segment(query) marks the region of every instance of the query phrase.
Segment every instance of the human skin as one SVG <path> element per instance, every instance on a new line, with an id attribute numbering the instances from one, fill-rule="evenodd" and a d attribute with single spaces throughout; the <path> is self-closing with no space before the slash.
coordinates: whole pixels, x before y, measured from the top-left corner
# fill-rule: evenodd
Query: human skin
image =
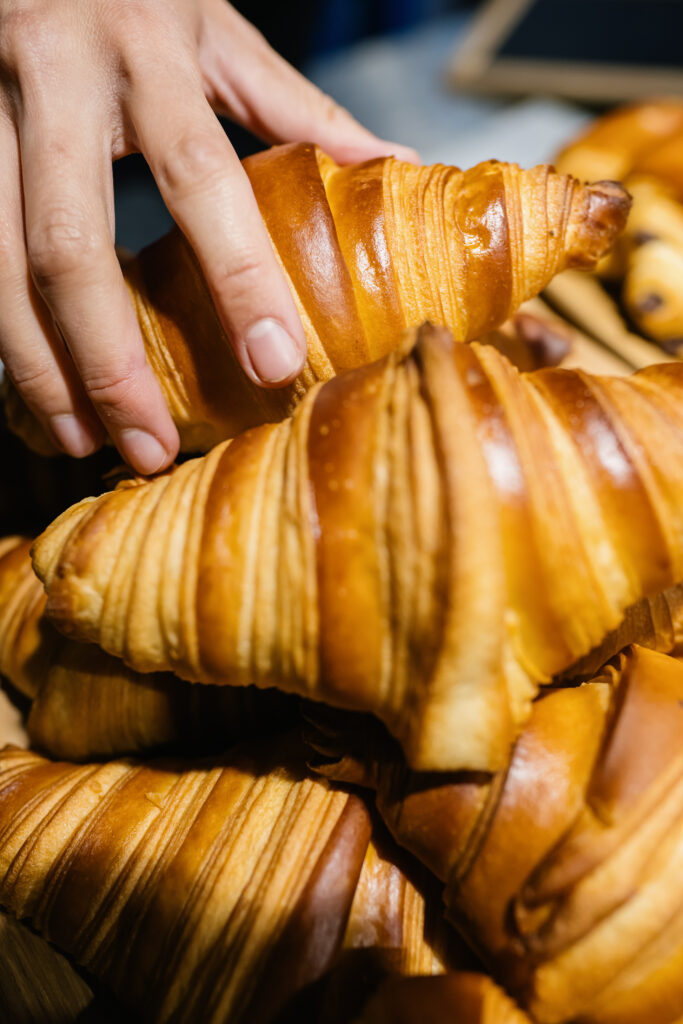
<path id="1" fill-rule="evenodd" d="M 341 164 L 391 154 L 416 161 L 414 151 L 376 138 L 276 54 L 254 27 L 223 0 L 0 0 L 0 357 L 18 390 L 61 449 L 76 457 L 92 453 L 109 433 L 124 459 L 138 472 L 149 474 L 164 469 L 177 454 L 178 436 L 147 358 L 115 253 L 112 161 L 136 150 L 144 154 L 167 206 L 198 257 L 221 320 L 246 374 L 265 387 L 282 386 L 298 375 L 305 358 L 305 336 L 287 285 L 279 268 L 246 175 L 215 114 L 223 113 L 269 142 L 314 141 Z"/>

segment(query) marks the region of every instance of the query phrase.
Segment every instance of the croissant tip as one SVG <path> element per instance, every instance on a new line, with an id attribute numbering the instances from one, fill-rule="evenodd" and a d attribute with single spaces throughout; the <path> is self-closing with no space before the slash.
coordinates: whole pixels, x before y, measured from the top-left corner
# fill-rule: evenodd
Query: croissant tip
<path id="1" fill-rule="evenodd" d="M 591 269 L 601 257 L 607 253 L 625 227 L 632 203 L 632 197 L 623 185 L 617 181 L 606 180 L 587 184 L 584 188 L 585 203 L 579 224 L 577 243 L 569 254 L 568 266 L 587 269 Z"/>
<path id="2" fill-rule="evenodd" d="M 588 188 L 591 196 L 600 202 L 600 208 L 610 213 L 613 221 L 619 232 L 624 227 L 633 202 L 632 196 L 621 182 L 610 180 L 603 180 L 589 184 Z"/>

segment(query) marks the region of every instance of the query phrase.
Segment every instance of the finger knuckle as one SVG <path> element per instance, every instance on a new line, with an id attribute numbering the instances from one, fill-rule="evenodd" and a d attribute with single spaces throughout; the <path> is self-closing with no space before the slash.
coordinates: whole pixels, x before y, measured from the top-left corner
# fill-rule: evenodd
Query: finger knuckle
<path id="1" fill-rule="evenodd" d="M 0 21 L 0 57 L 5 64 L 15 66 L 26 50 L 30 49 L 31 39 L 36 28 L 34 12 L 23 7 L 17 7 L 5 13 Z"/>
<path id="2" fill-rule="evenodd" d="M 190 194 L 209 188 L 226 174 L 226 165 L 225 140 L 217 137 L 213 132 L 199 131 L 188 131 L 168 146 L 157 167 L 157 178 L 161 188 L 176 194 Z"/>
<path id="3" fill-rule="evenodd" d="M 139 39 L 158 38 L 158 34 L 153 36 L 144 35 L 149 32 L 163 31 L 168 22 L 164 12 L 163 5 L 149 0 L 121 0 L 116 6 L 115 24 L 122 40 L 134 43 Z"/>
<path id="4" fill-rule="evenodd" d="M 118 409 L 132 403 L 136 398 L 140 388 L 141 378 L 145 368 L 144 360 L 131 358 L 126 361 L 117 363 L 83 375 L 83 383 L 86 391 L 92 402 L 98 406 L 110 409 Z"/>
<path id="5" fill-rule="evenodd" d="M 24 399 L 31 404 L 38 405 L 45 407 L 56 394 L 58 387 L 58 380 L 54 366 L 47 362 L 36 361 L 36 362 L 18 367 L 12 367 L 10 374 L 11 380 Z"/>
<path id="6" fill-rule="evenodd" d="M 349 115 L 345 108 L 343 107 L 329 95 L 321 92 L 320 95 L 320 117 L 330 124 L 335 124 L 341 121 L 345 121 L 349 119 Z"/>
<path id="7" fill-rule="evenodd" d="M 255 254 L 244 254 L 227 262 L 218 262 L 214 264 L 212 275 L 212 283 L 218 292 L 230 295 L 231 302 L 235 303 L 250 296 L 263 289 L 264 273 L 265 268 L 263 261 Z"/>
<path id="8" fill-rule="evenodd" d="M 34 278 L 39 286 L 49 284 L 58 279 L 80 272 L 83 268 L 95 263 L 102 252 L 102 242 L 82 214 L 67 210 L 56 210 L 39 220 L 27 233 L 27 249 L 29 264 Z"/>
<path id="9" fill-rule="evenodd" d="M 156 0 L 121 0 L 115 5 L 116 17 L 108 26 L 109 39 L 117 54 L 119 72 L 133 88 L 139 88 L 150 81 L 150 76 L 168 75 L 168 54 L 175 53 L 182 41 L 188 43 L 187 33 L 183 31 L 183 24 L 168 17 L 167 4 Z M 150 47 L 150 39 L 155 40 L 155 47 Z"/>
<path id="10" fill-rule="evenodd" d="M 3 15 L 0 24 L 0 58 L 5 65 L 21 71 L 26 76 L 42 65 L 61 50 L 60 43 L 61 32 L 56 22 L 35 6 L 19 5 Z"/>

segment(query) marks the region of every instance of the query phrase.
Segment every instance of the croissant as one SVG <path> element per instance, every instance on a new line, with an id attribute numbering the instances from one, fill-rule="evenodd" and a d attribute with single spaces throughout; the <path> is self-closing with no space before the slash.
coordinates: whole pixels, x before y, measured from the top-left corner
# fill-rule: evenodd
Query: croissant
<path id="1" fill-rule="evenodd" d="M 368 720 L 364 736 L 357 721 L 341 723 L 339 711 L 328 715 L 309 736 L 320 752 L 319 769 L 327 777 L 375 786 L 379 811 L 397 840 L 418 856 L 444 883 L 448 914 L 538 1024 L 674 1024 L 683 1016 L 683 686 L 683 664 L 664 655 L 633 646 L 599 676 L 581 687 L 553 690 L 538 700 L 504 770 L 496 775 L 466 774 L 448 776 L 420 775 L 409 771 L 395 749 Z"/>
<path id="2" fill-rule="evenodd" d="M 95 645 L 78 643 L 61 636 L 44 617 L 46 595 L 30 564 L 29 541 L 10 537 L 5 542 L 13 556 L 3 555 L 0 542 L 0 673 L 32 700 L 27 726 L 32 745 L 56 757 L 79 761 L 144 751 L 163 746 L 223 746 L 232 739 L 268 732 L 294 724 L 295 708 L 286 695 L 276 690 L 259 691 L 254 687 L 191 686 L 170 673 L 138 674 Z M 605 637 L 601 644 L 567 670 L 566 676 L 588 678 L 631 642 L 667 653 L 683 650 L 683 586 L 675 586 L 628 608 L 620 626 Z"/>
<path id="3" fill-rule="evenodd" d="M 447 331 L 427 327 L 399 351 L 372 365 L 336 378 L 306 397 L 291 420 L 253 430 L 165 476 L 82 502 L 64 513 L 34 544 L 34 564 L 48 591 L 46 613 L 60 629 L 81 640 L 95 642 L 139 671 L 165 671 L 205 683 L 273 685 L 313 699 L 377 714 L 400 741 L 411 765 L 420 770 L 491 769 L 502 766 L 537 685 L 566 670 L 621 624 L 627 608 L 683 579 L 683 365 L 651 366 L 628 379 L 594 377 L 577 371 L 545 370 L 522 376 L 492 347 L 454 345 Z"/>
<path id="4" fill-rule="evenodd" d="M 123 269 L 151 363 L 180 432 L 183 450 L 202 451 L 252 425 L 283 419 L 315 382 L 389 353 L 403 329 L 430 318 L 448 324 L 459 340 L 471 340 L 499 325 L 526 299 L 538 294 L 556 273 L 568 266 L 590 267 L 606 251 L 624 224 L 630 203 L 625 192 L 612 182 L 584 186 L 544 165 L 525 172 L 515 165 L 489 161 L 464 172 L 439 165 L 419 168 L 388 157 L 343 168 L 312 145 L 298 144 L 273 148 L 243 162 L 276 252 L 290 285 L 308 340 L 308 363 L 292 386 L 268 391 L 256 386 L 241 372 L 218 319 L 196 260 L 180 232 L 173 232 L 124 265 Z M 14 397 L 9 409 L 14 427 L 36 448 L 36 425 Z"/>
<path id="5" fill-rule="evenodd" d="M 115 761 L 100 766 L 52 763 L 31 752 L 8 747 L 0 753 L 0 903 L 101 980 L 144 1021 L 262 1023 L 272 1018 L 347 955 L 373 954 L 388 970 L 431 975 L 454 965 L 458 950 L 439 914 L 429 910 L 423 894 L 400 865 L 406 861 L 387 838 L 373 837 L 369 813 L 359 797 L 334 790 L 302 769 L 302 751 L 296 738 L 285 738 L 275 743 L 237 747 L 219 760 L 191 763 Z M 320 1020 L 310 1008 L 296 1019 Z"/>
<path id="6" fill-rule="evenodd" d="M 32 570 L 29 552 L 30 540 L 7 537 L 0 545 L 0 674 L 32 701 L 27 727 L 32 745 L 56 757 L 77 761 L 143 751 L 169 745 L 195 746 L 201 742 L 213 748 L 234 739 L 293 724 L 293 707 L 280 691 L 210 686 L 191 686 L 169 673 L 138 674 L 97 646 L 74 642 L 60 635 L 44 617 L 46 594 Z M 683 586 L 677 586 L 629 607 L 619 628 L 606 636 L 602 643 L 567 671 L 570 676 L 588 678 L 624 647 L 634 642 L 664 652 L 680 651 L 683 646 Z"/>
<path id="7" fill-rule="evenodd" d="M 194 687 L 167 672 L 141 676 L 95 645 L 79 644 L 60 635 L 43 616 L 46 598 L 42 585 L 33 572 L 29 554 L 30 540 L 8 537 L 0 543 L 0 674 L 32 701 L 27 727 L 32 745 L 52 755 L 76 761 L 143 751 L 170 745 L 222 749 L 232 740 L 292 726 L 297 717 L 296 701 L 277 690 L 260 691 L 255 688 Z"/>

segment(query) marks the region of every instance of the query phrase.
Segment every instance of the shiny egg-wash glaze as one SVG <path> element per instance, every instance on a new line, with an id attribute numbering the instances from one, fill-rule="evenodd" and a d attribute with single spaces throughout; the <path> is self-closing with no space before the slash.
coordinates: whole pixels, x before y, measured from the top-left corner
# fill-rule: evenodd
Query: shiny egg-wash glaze
<path id="1" fill-rule="evenodd" d="M 46 593 L 31 567 L 30 540 L 14 537 L 0 542 L 0 674 L 32 701 L 27 727 L 32 745 L 52 756 L 78 761 L 140 752 L 172 744 L 176 748 L 210 744 L 217 749 L 234 739 L 271 732 L 295 721 L 297 700 L 275 689 L 259 690 L 255 687 L 193 686 L 168 672 L 139 674 L 96 645 L 79 643 L 60 634 L 45 617 Z M 623 622 L 583 659 L 567 669 L 569 678 L 590 678 L 616 653 L 633 642 L 664 652 L 679 651 L 683 645 L 683 586 L 678 585 L 628 607 Z"/>
<path id="2" fill-rule="evenodd" d="M 308 735 L 320 756 L 319 770 L 329 778 L 368 785 L 375 789 L 378 809 L 398 842 L 416 854 L 446 885 L 444 897 L 449 916 L 481 953 L 485 961 L 539 1024 L 679 1024 L 683 1007 L 683 664 L 671 657 L 632 646 L 585 686 L 553 690 L 538 700 L 504 770 L 497 774 L 420 775 L 409 770 L 394 746 L 368 718 L 365 734 L 358 722 L 328 709 Z"/>
<path id="3" fill-rule="evenodd" d="M 537 295 L 556 273 L 569 266 L 591 267 L 610 246 L 625 223 L 630 201 L 622 188 L 610 181 L 586 186 L 543 165 L 527 171 L 510 164 L 489 161 L 467 171 L 440 165 L 419 168 L 388 157 L 342 168 L 311 144 L 279 146 L 244 161 L 271 239 L 299 310 L 308 342 L 308 361 L 300 377 L 288 388 L 267 390 L 254 385 L 243 373 L 219 322 L 209 292 L 190 248 L 179 231 L 170 234 L 124 265 L 124 273 L 149 356 L 186 450 L 203 451 L 253 425 L 282 420 L 316 382 L 383 356 L 395 346 L 402 330 L 429 319 L 449 326 L 459 340 L 471 340 L 499 325 L 527 299 Z M 39 428 L 13 394 L 8 407 L 11 423 L 34 448 L 46 446 Z"/>
<path id="4" fill-rule="evenodd" d="M 307 395 L 291 420 L 250 431 L 155 481 L 135 483 L 70 508 L 35 542 L 34 563 L 48 591 L 47 613 L 61 630 L 101 646 L 139 671 L 166 671 L 205 683 L 274 686 L 317 700 L 377 714 L 401 742 L 412 767 L 428 770 L 501 768 L 539 685 L 566 671 L 621 625 L 630 606 L 683 580 L 683 365 L 653 366 L 627 379 L 597 377 L 577 371 L 545 370 L 520 375 L 494 348 L 454 344 L 445 331 L 425 328 L 418 341 L 372 365 L 337 377 Z"/>
<path id="5" fill-rule="evenodd" d="M 461 950 L 442 920 L 434 884 L 422 873 L 423 892 L 401 869 L 401 854 L 387 837 L 374 839 L 369 811 L 358 797 L 332 788 L 306 771 L 301 743 L 292 737 L 238 747 L 214 761 L 115 761 L 81 766 L 45 760 L 33 752 L 8 748 L 0 752 L 0 904 L 82 964 L 146 1022 L 263 1024 L 274 1019 L 293 996 L 322 977 L 348 955 L 359 967 L 367 957 L 380 971 L 432 975 L 457 966 Z M 362 980 L 357 976 L 353 995 L 362 996 Z M 300 1019 L 323 1019 L 314 1010 Z"/>

